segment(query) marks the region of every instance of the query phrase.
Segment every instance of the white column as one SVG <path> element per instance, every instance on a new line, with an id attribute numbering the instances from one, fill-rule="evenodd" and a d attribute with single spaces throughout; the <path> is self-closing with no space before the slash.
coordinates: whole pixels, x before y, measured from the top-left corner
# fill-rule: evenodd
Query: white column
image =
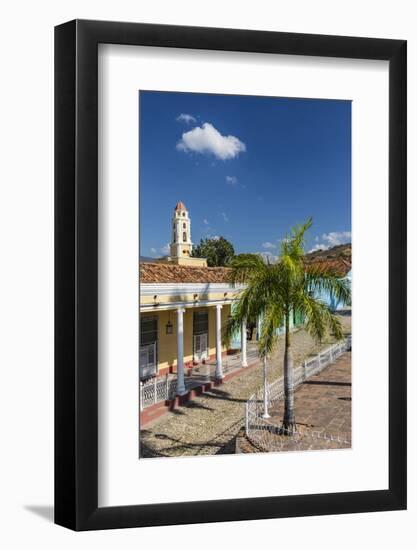
<path id="1" fill-rule="evenodd" d="M 257 319 L 257 339 L 259 342 L 261 333 L 262 327 L 262 321 L 261 316 L 258 316 Z"/>
<path id="2" fill-rule="evenodd" d="M 219 380 L 223 379 L 222 364 L 222 352 L 221 339 L 222 341 L 221 334 L 221 313 L 222 305 L 216 305 L 216 361 L 215 378 Z"/>
<path id="3" fill-rule="evenodd" d="M 177 311 L 177 395 L 184 395 L 186 392 L 184 377 L 184 344 L 183 339 L 184 335 L 183 322 L 183 315 L 186 310 L 182 308 L 178 308 Z"/>
<path id="4" fill-rule="evenodd" d="M 267 370 L 267 360 L 266 355 L 263 359 L 263 375 L 264 391 L 263 390 L 264 397 L 264 412 L 262 416 L 264 418 L 270 418 L 270 416 L 268 412 L 268 391 Z"/>
<path id="5" fill-rule="evenodd" d="M 248 366 L 247 359 L 247 337 L 246 324 L 246 320 L 243 320 L 241 326 L 241 355 L 242 367 L 246 367 Z"/>

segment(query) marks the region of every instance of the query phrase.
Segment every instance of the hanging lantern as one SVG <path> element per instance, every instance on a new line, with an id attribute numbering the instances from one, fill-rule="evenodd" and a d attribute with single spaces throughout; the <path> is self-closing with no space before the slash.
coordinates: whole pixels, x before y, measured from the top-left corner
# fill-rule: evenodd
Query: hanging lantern
<path id="1" fill-rule="evenodd" d="M 171 322 L 170 318 L 170 314 L 169 312 L 169 317 L 168 321 L 166 325 L 166 334 L 168 335 L 173 334 L 173 324 Z"/>

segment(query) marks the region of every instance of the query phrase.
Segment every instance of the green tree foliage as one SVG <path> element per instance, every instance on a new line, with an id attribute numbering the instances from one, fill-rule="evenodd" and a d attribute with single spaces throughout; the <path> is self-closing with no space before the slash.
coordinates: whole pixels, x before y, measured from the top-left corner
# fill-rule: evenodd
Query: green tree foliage
<path id="1" fill-rule="evenodd" d="M 206 258 L 209 267 L 221 267 L 228 266 L 234 257 L 234 247 L 228 240 L 223 237 L 215 238 L 201 239 L 199 244 L 193 248 L 192 255 L 193 257 Z"/>
<path id="2" fill-rule="evenodd" d="M 260 357 L 270 354 L 277 339 L 277 329 L 285 326 L 284 382 L 285 402 L 283 424 L 284 433 L 292 433 L 295 428 L 295 419 L 293 389 L 293 362 L 291 349 L 290 318 L 293 312 L 299 312 L 306 320 L 306 328 L 313 337 L 319 341 L 330 331 L 338 340 L 344 336 L 339 318 L 333 314 L 327 304 L 318 298 L 324 292 L 333 294 L 341 303 L 350 304 L 351 297 L 350 282 L 325 264 L 319 265 L 305 263 L 304 238 L 305 233 L 311 226 L 313 220 L 309 219 L 306 223 L 294 227 L 289 236 L 281 242 L 280 254 L 276 262 L 272 263 L 265 262 L 261 255 L 247 254 L 238 256 L 232 261 L 231 282 L 235 284 L 243 284 L 244 288 L 240 293 L 233 315 L 226 328 L 225 338 L 230 338 L 240 327 L 243 319 L 263 318 L 259 344 Z"/>

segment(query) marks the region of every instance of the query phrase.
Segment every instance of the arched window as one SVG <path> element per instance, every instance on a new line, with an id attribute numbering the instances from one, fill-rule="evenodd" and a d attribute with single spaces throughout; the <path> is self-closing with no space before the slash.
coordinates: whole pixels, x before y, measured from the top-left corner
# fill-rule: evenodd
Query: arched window
<path id="1" fill-rule="evenodd" d="M 187 239 L 186 238 L 186 232 L 183 232 L 183 240 L 185 243 Z"/>
<path id="2" fill-rule="evenodd" d="M 186 229 L 186 224 L 187 223 L 183 222 L 183 228 Z"/>
<path id="3" fill-rule="evenodd" d="M 183 211 L 182 216 L 185 217 L 185 212 L 184 213 Z"/>

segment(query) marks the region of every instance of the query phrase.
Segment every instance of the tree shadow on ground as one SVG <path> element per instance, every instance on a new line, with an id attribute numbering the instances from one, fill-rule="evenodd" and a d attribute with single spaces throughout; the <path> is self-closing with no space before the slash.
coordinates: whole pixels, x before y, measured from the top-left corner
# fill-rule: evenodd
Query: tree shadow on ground
<path id="1" fill-rule="evenodd" d="M 227 392 L 227 391 L 214 388 L 209 389 L 204 395 L 211 394 L 216 396 L 229 397 L 231 396 L 230 392 Z"/>
<path id="2" fill-rule="evenodd" d="M 160 449 L 154 449 L 148 444 L 143 446 L 145 452 L 141 453 L 144 458 L 155 457 L 171 457 L 192 456 L 198 455 L 205 448 L 210 447 L 217 450 L 211 454 L 217 454 L 222 445 L 218 443 L 214 443 L 209 441 L 188 443 L 174 437 L 163 434 L 155 434 L 155 439 L 164 440 L 172 444 Z M 193 451 L 191 454 L 188 452 L 184 454 L 185 451 Z"/>
<path id="3" fill-rule="evenodd" d="M 211 389 L 204 393 L 204 398 L 215 399 L 219 399 L 234 402 L 240 403 L 244 403 L 248 400 L 247 399 L 232 397 L 232 395 L 228 392 L 216 389 Z"/>
<path id="4" fill-rule="evenodd" d="M 213 408 L 202 404 L 196 401 L 191 401 L 184 406 L 188 409 L 202 409 L 207 410 L 211 412 L 214 410 Z"/>
<path id="5" fill-rule="evenodd" d="M 176 415 L 183 415 L 186 413 L 181 410 L 177 408 L 173 408 L 172 410 L 171 408 L 169 412 Z"/>
<path id="6" fill-rule="evenodd" d="M 200 455 L 203 450 L 209 448 L 213 449 L 213 453 L 203 453 L 206 455 L 229 454 L 235 454 L 234 442 L 237 434 L 241 428 L 243 419 L 240 418 L 233 423 L 220 433 L 216 434 L 211 440 L 196 442 L 185 442 L 182 440 L 164 433 L 155 434 L 154 437 L 159 440 L 164 440 L 173 444 L 160 449 L 153 449 L 149 441 L 142 445 L 141 456 L 145 458 L 154 457 L 169 457 L 192 456 Z M 227 433 L 229 431 L 235 432 L 234 435 L 228 436 Z M 189 452 L 184 454 L 185 451 L 193 451 Z"/>

